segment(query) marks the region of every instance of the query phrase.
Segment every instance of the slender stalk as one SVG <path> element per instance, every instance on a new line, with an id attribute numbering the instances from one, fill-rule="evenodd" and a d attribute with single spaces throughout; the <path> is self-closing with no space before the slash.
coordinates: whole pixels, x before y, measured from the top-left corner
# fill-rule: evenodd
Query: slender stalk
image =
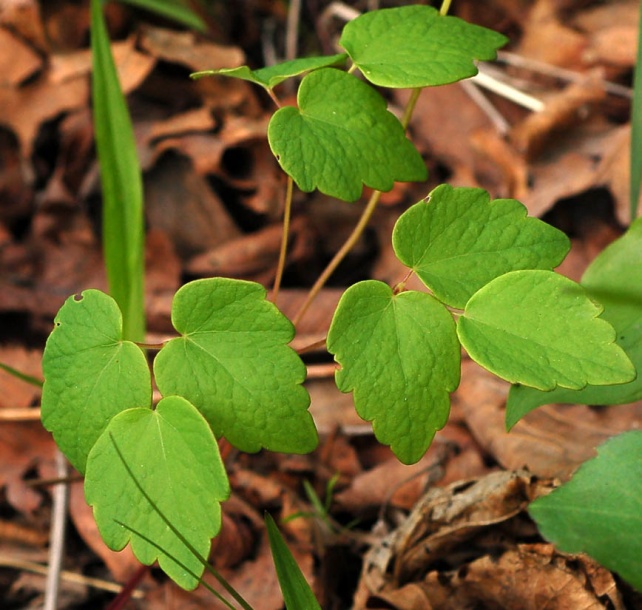
<path id="1" fill-rule="evenodd" d="M 308 294 L 305 301 L 295 316 L 293 322 L 295 326 L 299 323 L 311 304 L 332 274 L 357 242 L 361 236 L 374 212 L 382 194 L 382 191 L 374 191 L 363 212 L 359 221 L 346 241 L 319 277 Z"/>
<path id="2" fill-rule="evenodd" d="M 284 207 L 283 228 L 280 252 L 272 294 L 272 302 L 276 304 L 279 292 L 286 261 L 291 215 L 293 188 L 293 179 L 288 174 L 285 203 Z"/>
<path id="3" fill-rule="evenodd" d="M 43 610 L 55 610 L 58 606 L 58 599 L 59 589 L 65 545 L 65 536 L 69 489 L 66 484 L 57 484 L 53 491 L 53 509 L 51 527 L 49 558 L 49 567 L 47 572 L 45 596 Z M 65 456 L 57 449 L 56 454 L 56 473 L 58 477 L 65 478 L 68 474 L 68 466 Z"/>
<path id="4" fill-rule="evenodd" d="M 440 15 L 444 16 L 448 13 L 451 3 L 452 0 L 443 0 L 440 10 Z"/>
<path id="5" fill-rule="evenodd" d="M 637 60 L 634 72 L 634 88 L 631 123 L 630 168 L 630 219 L 632 223 L 637 216 L 640 193 L 642 182 L 641 172 L 642 162 L 642 147 L 641 143 L 642 133 L 642 30 L 638 30 L 638 39 Z M 642 13 L 641 11 L 639 24 L 642 26 Z"/>
<path id="6" fill-rule="evenodd" d="M 37 387 L 42 387 L 44 383 L 43 381 L 37 378 L 22 372 L 4 363 L 0 362 L 0 369 L 21 380 Z"/>
<path id="7" fill-rule="evenodd" d="M 295 326 L 299 323 L 314 300 L 329 278 L 360 238 L 375 210 L 382 194 L 381 191 L 374 191 L 363 212 L 361 217 L 349 237 L 324 270 L 310 290 L 304 302 L 292 321 Z M 412 89 L 412 93 L 404 111 L 401 122 L 405 130 L 407 128 L 418 99 L 421 92 L 421 88 Z"/>

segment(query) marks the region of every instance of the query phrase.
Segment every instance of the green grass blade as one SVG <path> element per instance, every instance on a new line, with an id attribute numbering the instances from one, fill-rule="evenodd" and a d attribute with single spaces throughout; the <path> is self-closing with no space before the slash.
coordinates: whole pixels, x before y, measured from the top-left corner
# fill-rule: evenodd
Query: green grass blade
<path id="1" fill-rule="evenodd" d="M 641 11 L 638 32 L 638 42 L 637 59 L 634 74 L 634 83 L 631 124 L 630 176 L 630 209 L 631 223 L 636 217 L 642 182 L 642 13 Z"/>
<path id="2" fill-rule="evenodd" d="M 166 17 L 191 28 L 201 31 L 205 30 L 206 26 L 202 19 L 189 8 L 186 3 L 179 0 L 120 0 L 122 3 L 127 4 L 148 10 L 164 17 Z"/>
<path id="3" fill-rule="evenodd" d="M 320 606 L 288 547 L 271 515 L 265 514 L 265 520 L 272 554 L 274 561 L 279 582 L 287 610 L 321 610 Z"/>
<path id="4" fill-rule="evenodd" d="M 126 340 L 143 341 L 145 330 L 144 307 L 144 242 L 142 178 L 131 121 L 123 94 L 121 90 L 113 58 L 100 0 L 91 0 L 91 41 L 93 70 L 92 91 L 94 122 L 97 152 L 100 165 L 103 196 L 103 248 L 110 292 L 122 311 L 124 324 L 123 336 Z"/>
<path id="5" fill-rule="evenodd" d="M 37 387 L 42 387 L 44 382 L 37 378 L 21 372 L 14 368 L 4 363 L 0 362 L 0 369 L 21 380 Z"/>

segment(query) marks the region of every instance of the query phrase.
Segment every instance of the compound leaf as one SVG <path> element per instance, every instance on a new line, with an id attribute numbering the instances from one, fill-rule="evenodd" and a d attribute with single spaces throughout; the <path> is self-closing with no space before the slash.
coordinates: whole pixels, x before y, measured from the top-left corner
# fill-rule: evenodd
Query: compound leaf
<path id="1" fill-rule="evenodd" d="M 317 443 L 316 429 L 308 411 L 309 395 L 302 385 L 306 375 L 306 367 L 294 350 L 287 345 L 295 335 L 293 325 L 273 304 L 265 300 L 266 290 L 258 283 L 222 278 L 212 278 L 192 282 L 182 287 L 175 295 L 172 307 L 172 322 L 182 337 L 172 339 L 155 358 L 154 370 L 158 387 L 164 395 L 176 394 L 185 397 L 200 410 L 217 434 L 226 437 L 229 442 L 243 451 L 254 452 L 263 447 L 275 451 L 303 453 L 313 450 Z"/>
<path id="2" fill-rule="evenodd" d="M 422 281 L 440 300 L 455 308 L 463 308 L 470 297 L 483 286 L 498 276 L 514 270 L 529 269 L 552 269 L 562 261 L 570 248 L 570 241 L 562 232 L 538 219 L 527 217 L 527 209 L 516 200 L 502 199 L 491 201 L 486 190 L 475 188 L 454 188 L 443 184 L 432 191 L 428 202 L 422 201 L 409 208 L 397 221 L 393 234 L 393 246 L 400 261 L 414 270 Z"/>
<path id="3" fill-rule="evenodd" d="M 327 339 L 327 347 L 341 367 L 336 374 L 337 387 L 343 392 L 353 391 L 356 410 L 363 419 L 373 422 L 374 433 L 380 442 L 389 445 L 403 463 L 413 463 L 420 459 L 430 445 L 436 431 L 445 425 L 449 412 L 449 393 L 457 389 L 460 373 L 460 349 L 452 317 L 446 308 L 433 297 L 425 293 L 409 291 L 395 295 L 386 284 L 373 280 L 356 283 L 344 293 L 336 310 Z"/>
<path id="4" fill-rule="evenodd" d="M 519 383 L 545 390 L 551 390 L 558 386 L 580 390 L 588 384 L 604 385 L 628 382 L 635 377 L 635 370 L 625 353 L 615 342 L 615 331 L 609 323 L 597 317 L 603 309 L 591 301 L 584 289 L 573 281 L 551 271 L 528 270 L 510 272 L 492 281 L 477 292 L 467 303 L 464 315 L 460 317 L 457 329 L 462 344 L 475 361 L 497 375 L 513 383 Z"/>
<path id="5" fill-rule="evenodd" d="M 642 461 L 642 431 L 630 431 L 610 439 L 599 448 L 597 457 L 582 465 L 570 481 L 546 496 L 537 499 L 530 505 L 529 513 L 537 523 L 541 533 L 548 540 L 554 543 L 564 552 L 572 554 L 585 552 L 607 568 L 619 573 L 621 577 L 642 592 Z"/>
<path id="6" fill-rule="evenodd" d="M 631 226 L 625 235 L 606 248 L 592 263 L 586 271 L 581 282 L 589 294 L 605 307 L 601 317 L 613 325 L 616 331 L 616 341 L 627 354 L 638 372 L 637 377 L 629 383 L 609 386 L 589 386 L 580 390 L 557 389 L 551 392 L 543 392 L 523 386 L 513 386 L 510 391 L 506 409 L 506 424 L 509 429 L 526 414 L 540 405 L 558 403 L 604 405 L 626 404 L 642 399 L 642 307 L 642 219 L 638 219 Z"/>
<path id="7" fill-rule="evenodd" d="M 268 129 L 268 137 L 271 148 L 284 171 L 289 174 L 303 191 L 309 192 L 317 188 L 324 193 L 348 201 L 359 199 L 364 184 L 377 190 L 390 191 L 395 181 L 421 181 L 427 177 L 426 168 L 418 152 L 406 137 L 400 121 L 386 109 L 386 102 L 373 88 L 347 73 L 329 67 L 309 73 L 303 80 L 298 92 L 298 108 L 290 107 L 280 108 L 271 118 Z"/>
<path id="8" fill-rule="evenodd" d="M 178 396 L 162 398 L 156 409 L 130 409 L 114 417 L 94 446 L 88 458 L 85 482 L 85 494 L 88 503 L 93 506 L 94 517 L 104 541 L 112 550 L 120 550 L 130 541 L 135 556 L 147 566 L 158 560 L 161 567 L 177 584 L 186 589 L 195 588 L 204 569 L 200 559 L 208 556 L 211 539 L 218 533 L 221 523 L 220 502 L 229 497 L 229 485 L 216 440 L 207 422 L 188 401 Z M 185 546 L 185 539 L 193 549 Z"/>
<path id="9" fill-rule="evenodd" d="M 496 56 L 496 50 L 508 41 L 503 35 L 488 29 L 468 23 L 456 17 L 440 15 L 436 9 L 428 6 L 405 6 L 363 14 L 346 25 L 339 42 L 367 79 L 376 85 L 394 88 L 417 88 L 451 83 L 478 74 L 474 60 L 493 60 Z"/>
<path id="10" fill-rule="evenodd" d="M 43 370 L 45 378 L 42 399 L 42 421 L 45 428 L 53 433 L 56 443 L 76 469 L 83 473 L 89 452 L 111 419 L 123 410 L 135 407 L 151 407 L 152 393 L 150 372 L 144 353 L 133 343 L 122 340 L 122 314 L 113 298 L 97 290 L 85 290 L 81 296 L 68 298 L 56 316 L 54 329 L 48 339 L 43 356 Z"/>
<path id="11" fill-rule="evenodd" d="M 300 75 L 307 72 L 325 67 L 336 66 L 344 63 L 348 55 L 344 53 L 327 56 L 300 58 L 254 70 L 245 65 L 240 67 L 201 71 L 191 74 L 192 78 L 198 79 L 204 76 L 226 76 L 248 81 L 260 86 L 267 90 L 271 90 L 278 85 L 289 78 Z"/>

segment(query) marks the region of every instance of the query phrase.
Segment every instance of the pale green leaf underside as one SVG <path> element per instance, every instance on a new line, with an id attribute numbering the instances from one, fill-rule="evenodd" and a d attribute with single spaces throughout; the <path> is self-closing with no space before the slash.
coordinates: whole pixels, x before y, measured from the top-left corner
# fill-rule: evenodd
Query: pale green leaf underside
<path id="1" fill-rule="evenodd" d="M 637 377 L 629 383 L 610 386 L 590 386 L 578 391 L 558 389 L 551 392 L 543 392 L 523 386 L 513 386 L 509 394 L 506 411 L 506 424 L 509 429 L 527 413 L 543 404 L 563 403 L 601 405 L 625 404 L 642 399 L 642 312 L 642 219 L 637 219 L 624 236 L 608 247 L 595 259 L 584 274 L 581 283 L 593 298 L 604 306 L 604 312 L 601 317 L 613 325 L 616 331 L 617 342 L 625 351 L 633 363 L 638 373 Z"/>
<path id="2" fill-rule="evenodd" d="M 85 494 L 88 503 L 93 506 L 95 520 L 106 544 L 114 550 L 120 550 L 130 541 L 135 556 L 144 564 L 149 565 L 158 559 L 160 567 L 178 584 L 185 589 L 195 589 L 204 566 L 168 526 L 162 514 L 202 557 L 207 558 L 212 538 L 218 533 L 221 523 L 220 502 L 229 497 L 229 485 L 216 440 L 206 421 L 189 402 L 177 395 L 161 399 L 155 411 L 147 409 L 130 409 L 115 416 L 96 443 L 89 456 L 85 481 Z M 132 474 L 146 493 L 148 498 L 138 488 Z M 119 452 L 131 471 L 127 471 Z M 150 504 L 149 499 L 153 500 L 157 510 Z"/>
<path id="3" fill-rule="evenodd" d="M 410 291 L 395 295 L 387 285 L 377 281 L 365 281 L 354 285 L 345 292 L 335 313 L 327 339 L 327 347 L 341 367 L 336 374 L 337 387 L 343 392 L 353 392 L 355 407 L 361 417 L 372 422 L 375 435 L 380 442 L 389 445 L 403 463 L 413 463 L 420 459 L 430 445 L 436 431 L 444 426 L 448 417 L 450 404 L 449 395 L 458 386 L 460 373 L 460 350 L 452 317 L 444 306 L 428 294 Z"/>
<path id="4" fill-rule="evenodd" d="M 570 241 L 563 233 L 538 219 L 527 217 L 527 209 L 516 200 L 502 199 L 491 201 L 486 190 L 475 188 L 454 188 L 442 184 L 432 192 L 428 202 L 419 202 L 406 211 L 397 221 L 393 234 L 393 246 L 400 261 L 412 268 L 439 299 L 452 307 L 463 308 L 470 297 L 483 286 L 497 277 L 511 271 L 525 269 L 552 269 L 562 261 L 570 248 Z"/>
<path id="5" fill-rule="evenodd" d="M 406 137 L 402 126 L 398 119 L 386 109 L 386 102 L 373 88 L 349 74 L 328 67 L 309 73 L 303 80 L 298 92 L 298 108 L 284 107 L 276 112 L 269 123 L 268 136 L 271 148 L 284 171 L 289 174 L 303 191 L 309 192 L 317 188 L 324 193 L 348 201 L 359 199 L 364 184 L 374 189 L 388 192 L 396 181 L 421 181 L 427 177 L 426 168 L 418 152 Z"/>
<path id="6" fill-rule="evenodd" d="M 289 78 L 300 75 L 307 72 L 325 67 L 335 66 L 345 63 L 347 55 L 343 53 L 329 56 L 301 58 L 254 70 L 245 65 L 240 67 L 201 71 L 191 74 L 191 78 L 200 78 L 204 76 L 226 76 L 248 81 L 260 86 L 269 91 Z"/>
<path id="7" fill-rule="evenodd" d="M 580 390 L 588 384 L 603 385 L 627 382 L 633 379 L 636 371 L 625 353 L 615 342 L 615 331 L 607 322 L 597 317 L 603 310 L 590 300 L 580 285 L 552 271 L 529 270 L 511 272 L 492 281 L 474 295 L 467 303 L 465 313 L 460 317 L 457 330 L 463 346 L 475 361 L 497 375 L 513 383 L 519 383 L 545 390 L 551 390 L 558 386 Z"/>
<path id="8" fill-rule="evenodd" d="M 287 345 L 294 337 L 294 329 L 290 321 L 271 303 L 265 299 L 266 291 L 260 284 L 221 277 L 190 282 L 176 293 L 172 308 L 172 322 L 182 337 L 171 340 L 156 357 L 153 367 L 158 386 L 164 395 L 176 394 L 187 398 L 208 420 L 215 432 L 243 451 L 254 452 L 262 448 L 283 452 L 304 453 L 313 450 L 317 443 L 316 429 L 308 411 L 309 395 L 302 385 L 306 375 L 306 367 L 294 350 Z"/>
<path id="9" fill-rule="evenodd" d="M 582 465 L 570 481 L 547 496 L 538 499 L 531 504 L 529 510 L 544 537 L 566 553 L 587 553 L 605 567 L 616 572 L 642 593 L 642 458 L 642 431 L 630 431 L 611 439 L 598 448 L 598 456 Z"/>
<path id="10" fill-rule="evenodd" d="M 76 469 L 83 473 L 88 453 L 113 416 L 126 409 L 134 407 L 151 407 L 152 391 L 149 368 L 144 354 L 135 344 L 122 340 L 122 317 L 115 300 L 98 290 L 85 290 L 81 298 L 73 297 L 68 298 L 55 318 L 55 327 L 47 341 L 43 357 L 43 370 L 45 378 L 42 399 L 42 419 L 44 427 L 52 433 L 57 444 Z"/>
<path id="11" fill-rule="evenodd" d="M 346 25 L 339 42 L 367 79 L 376 85 L 398 88 L 414 88 L 447 84 L 475 75 L 478 71 L 473 60 L 493 60 L 496 56 L 496 50 L 508 42 L 504 36 L 491 30 L 471 24 L 453 16 L 441 16 L 436 9 L 426 6 L 408 6 L 398 8 L 386 9 L 364 14 Z"/>

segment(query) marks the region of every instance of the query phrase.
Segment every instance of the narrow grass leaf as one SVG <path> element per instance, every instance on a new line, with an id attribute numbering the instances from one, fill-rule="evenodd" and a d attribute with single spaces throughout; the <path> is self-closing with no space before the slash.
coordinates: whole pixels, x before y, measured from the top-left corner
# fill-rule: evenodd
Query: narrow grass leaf
<path id="1" fill-rule="evenodd" d="M 271 515 L 265 514 L 265 520 L 272 556 L 275 564 L 277 575 L 287 610 L 321 610 L 320 606 L 287 545 Z"/>
<path id="2" fill-rule="evenodd" d="M 614 437 L 599 447 L 597 457 L 583 464 L 570 480 L 547 496 L 539 498 L 530 505 L 529 513 L 536 522 L 543 536 L 567 554 L 586 553 L 607 568 L 617 573 L 642 593 L 642 431 L 630 431 Z"/>
<path id="3" fill-rule="evenodd" d="M 159 15 L 173 20 L 186 26 L 199 31 L 204 31 L 207 27 L 201 18 L 189 8 L 188 3 L 182 0 L 119 0 L 122 4 L 127 4 L 153 12 Z"/>
<path id="4" fill-rule="evenodd" d="M 642 11 L 640 11 L 638 33 L 637 59 L 635 65 L 634 76 L 631 124 L 630 176 L 630 213 L 631 223 L 637 216 L 642 180 Z"/>
<path id="5" fill-rule="evenodd" d="M 38 387 L 42 387 L 44 382 L 41 380 L 35 377 L 22 372 L 4 363 L 0 362 L 0 369 L 17 378 L 31 385 Z"/>
<path id="6" fill-rule="evenodd" d="M 123 313 L 123 332 L 125 339 L 143 342 L 145 330 L 144 303 L 144 235 L 142 178 L 131 121 L 119 81 L 113 58 L 100 0 L 91 0 L 92 97 L 96 143 L 101 175 L 103 202 L 103 248 L 110 291 Z"/>

